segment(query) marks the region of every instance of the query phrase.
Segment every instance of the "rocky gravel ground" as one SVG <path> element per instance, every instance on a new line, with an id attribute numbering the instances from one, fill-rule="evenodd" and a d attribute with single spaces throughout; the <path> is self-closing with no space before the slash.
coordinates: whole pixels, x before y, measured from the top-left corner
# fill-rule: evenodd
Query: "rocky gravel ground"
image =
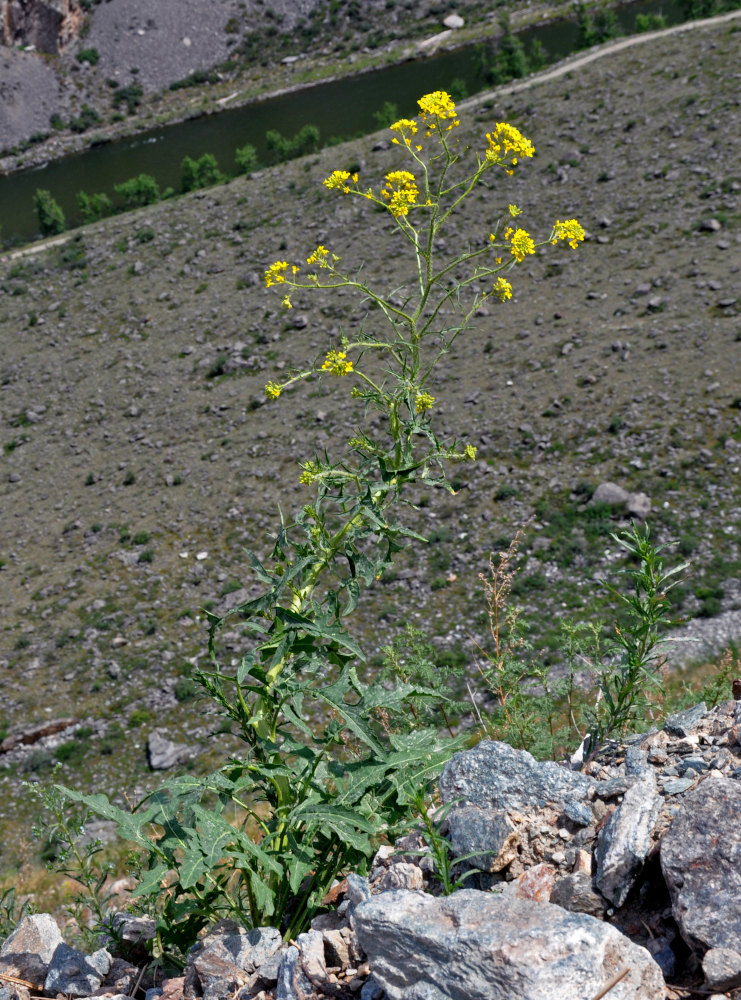
<path id="1" fill-rule="evenodd" d="M 320 183 L 333 168 L 357 167 L 370 184 L 400 164 L 395 148 L 381 134 L 74 232 L 46 250 L 4 258 L 0 267 L 0 503 L 3 525 L 0 558 L 4 619 L 0 634 L 1 725 L 7 733 L 65 715 L 82 723 L 75 736 L 30 745 L 26 754 L 0 765 L 0 822 L 6 830 L 29 810 L 19 781 L 43 778 L 60 758 L 65 780 L 108 791 L 151 783 L 144 750 L 153 727 L 190 746 L 197 768 L 217 759 L 231 745 L 197 697 L 189 672 L 205 655 L 204 607 L 221 611 L 251 592 L 243 546 L 267 551 L 279 501 L 285 512 L 304 501 L 296 463 L 349 437 L 357 413 L 343 385 L 313 382 L 266 406 L 262 386 L 289 367 L 311 362 L 374 316 L 348 295 L 296 297 L 290 314 L 263 284 L 261 271 L 278 256 L 298 262 L 322 242 L 384 288 L 395 288 L 410 276 L 390 226 L 364 203 L 331 197 Z M 686 617 L 731 621 L 722 641 L 737 640 L 740 572 L 741 340 L 739 317 L 741 149 L 738 21 L 729 21 L 620 51 L 518 92 L 486 95 L 468 105 L 460 135 L 480 148 L 492 122 L 510 119 L 532 138 L 538 155 L 515 176 L 475 199 L 451 221 L 446 249 L 485 239 L 508 201 L 521 205 L 529 231 L 546 234 L 554 218 L 580 218 L 590 237 L 580 251 L 550 247 L 517 271 L 513 301 L 482 310 L 445 364 L 435 389 L 443 433 L 476 443 L 479 461 L 456 472 L 457 496 L 419 497 L 418 525 L 436 544 L 411 550 L 372 590 L 356 616 L 370 656 L 410 620 L 474 671 L 468 640 L 486 638 L 480 579 L 495 552 L 531 517 L 515 595 L 533 621 L 538 649 L 558 660 L 557 622 L 565 615 L 612 614 L 598 583 L 622 564 L 609 532 L 628 524 L 627 508 L 589 502 L 593 489 L 607 481 L 650 498 L 649 526 L 672 560 L 693 563 L 676 611 Z M 243 639 L 235 628 L 224 633 L 226 659 L 238 657 Z"/>

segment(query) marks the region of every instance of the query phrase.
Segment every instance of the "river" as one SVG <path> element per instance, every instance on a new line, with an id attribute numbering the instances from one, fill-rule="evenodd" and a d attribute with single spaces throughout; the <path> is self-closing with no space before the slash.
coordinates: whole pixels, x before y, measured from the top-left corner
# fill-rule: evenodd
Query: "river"
<path id="1" fill-rule="evenodd" d="M 306 123 L 318 126 L 323 144 L 332 136 L 348 137 L 377 130 L 374 114 L 388 101 L 396 103 L 400 116 L 414 116 L 417 96 L 435 89 L 449 89 L 454 80 L 462 81 L 470 96 L 487 86 L 481 72 L 481 47 L 474 45 L 330 82 L 318 84 L 279 96 L 101 145 L 45 165 L 0 178 L 0 234 L 6 245 L 27 242 L 41 235 L 32 203 L 36 189 L 48 189 L 62 208 L 70 226 L 80 221 L 75 194 L 105 192 L 115 200 L 114 186 L 143 172 L 155 176 L 161 191 L 169 187 L 180 190 L 182 160 L 186 155 L 196 159 L 207 152 L 215 155 L 223 172 L 235 173 L 234 151 L 247 143 L 253 144 L 262 163 L 266 155 L 265 132 L 271 128 L 291 137 Z M 564 20 L 529 28 L 517 35 L 528 53 L 536 40 L 544 47 L 549 64 L 574 52 L 578 31 L 576 21 Z M 663 13 L 668 27 L 683 20 L 679 0 L 646 0 L 615 9 L 623 34 L 634 34 L 637 13 Z"/>

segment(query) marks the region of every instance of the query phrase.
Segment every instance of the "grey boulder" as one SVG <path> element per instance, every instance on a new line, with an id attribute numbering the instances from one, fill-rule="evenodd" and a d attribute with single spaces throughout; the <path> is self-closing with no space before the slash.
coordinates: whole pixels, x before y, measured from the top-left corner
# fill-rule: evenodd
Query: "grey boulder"
<path id="1" fill-rule="evenodd" d="M 62 942 L 62 937 L 56 922 L 50 914 L 42 913 L 24 917 L 13 932 L 7 937 L 0 949 L 0 972 L 7 976 L 31 982 L 40 986 L 44 983 L 49 965 L 56 949 Z"/>
<path id="2" fill-rule="evenodd" d="M 91 955 L 86 955 L 61 942 L 57 947 L 49 967 L 44 985 L 45 991 L 55 995 L 61 993 L 71 997 L 88 997 L 98 989 L 111 968 L 113 960 L 111 955 L 106 949 L 100 949 Z"/>
<path id="3" fill-rule="evenodd" d="M 741 826 L 741 783 L 722 776 L 711 775 L 683 797 L 680 809 L 662 840 L 660 856 L 663 874 L 671 896 L 674 917 L 685 941 L 693 948 L 737 949 L 741 934 Z"/>
<path id="4" fill-rule="evenodd" d="M 583 1000 L 603 990 L 615 973 L 627 967 L 630 971 L 611 991 L 610 1000 L 665 1000 L 665 984 L 659 968 L 646 950 L 634 944 L 612 926 L 580 913 L 571 913 L 558 906 L 473 890 L 463 890 L 441 899 L 424 894 L 401 891 L 382 894 L 359 906 L 355 914 L 356 933 L 369 961 L 374 980 L 384 989 L 389 1000 L 541 1000 L 548 995 L 563 1000 Z"/>
<path id="5" fill-rule="evenodd" d="M 652 834 L 661 806 L 661 798 L 657 792 L 655 779 L 652 774 L 636 783 L 625 792 L 623 800 L 600 832 L 595 853 L 597 862 L 596 886 L 605 897 L 618 907 L 624 903 L 641 870 L 652 845 Z"/>
<path id="6" fill-rule="evenodd" d="M 552 803 L 562 809 L 572 801 L 581 802 L 594 782 L 585 776 L 551 762 L 539 762 L 526 750 L 517 750 L 502 742 L 485 740 L 472 749 L 455 754 L 445 767 L 439 780 L 440 793 L 444 803 L 460 799 L 460 805 L 500 810 L 520 809 Z"/>

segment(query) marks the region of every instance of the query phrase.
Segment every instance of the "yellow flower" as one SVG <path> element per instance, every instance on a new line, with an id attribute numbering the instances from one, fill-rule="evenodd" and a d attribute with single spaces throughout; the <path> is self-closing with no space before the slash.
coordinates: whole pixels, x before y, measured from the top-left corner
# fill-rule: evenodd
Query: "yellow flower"
<path id="1" fill-rule="evenodd" d="M 505 163 L 509 159 L 512 165 L 516 165 L 518 157 L 532 157 L 534 153 L 534 148 L 531 142 L 521 134 L 518 129 L 507 123 L 501 122 L 496 124 L 492 133 L 486 134 L 489 144 L 485 156 L 490 163 Z"/>
<path id="2" fill-rule="evenodd" d="M 311 265 L 315 264 L 321 268 L 325 268 L 329 267 L 329 252 L 323 245 L 319 245 L 307 259 L 307 264 Z"/>
<path id="3" fill-rule="evenodd" d="M 283 298 L 282 302 L 282 306 L 287 309 L 291 309 L 292 308 L 292 304 L 290 300 L 290 297 L 291 296 L 287 295 Z"/>
<path id="4" fill-rule="evenodd" d="M 415 401 L 416 411 L 420 414 L 431 408 L 436 398 L 426 392 L 422 392 L 417 394 Z"/>
<path id="5" fill-rule="evenodd" d="M 522 261 L 526 255 L 535 253 L 534 241 L 524 229 L 517 229 L 511 237 L 511 252 L 518 262 Z"/>
<path id="6" fill-rule="evenodd" d="M 417 102 L 421 111 L 421 117 L 423 121 L 427 121 L 428 116 L 433 116 L 443 119 L 456 118 L 456 113 L 455 104 L 449 94 L 444 91 L 435 91 L 422 97 Z"/>
<path id="7" fill-rule="evenodd" d="M 270 399 L 276 399 L 280 396 L 281 392 L 281 386 L 274 382 L 270 381 L 265 386 L 265 392 L 266 396 Z"/>
<path id="8" fill-rule="evenodd" d="M 475 461 L 477 452 L 477 447 L 470 444 L 466 446 L 464 453 L 464 460 Z"/>
<path id="9" fill-rule="evenodd" d="M 559 239 L 567 241 L 572 248 L 577 249 L 579 242 L 583 241 L 585 237 L 585 233 L 582 227 L 576 219 L 562 221 L 556 220 L 554 227 L 554 234 L 551 241 L 554 245 Z"/>
<path id="10" fill-rule="evenodd" d="M 388 208 L 396 218 L 407 215 L 410 207 L 415 205 L 419 193 L 414 175 L 408 171 L 400 170 L 391 172 L 385 176 L 385 186 L 380 193 L 388 202 Z"/>
<path id="11" fill-rule="evenodd" d="M 316 463 L 312 461 L 308 461 L 302 465 L 302 472 L 298 482 L 309 486 L 317 477 L 319 469 Z"/>
<path id="12" fill-rule="evenodd" d="M 342 189 L 344 193 L 348 193 L 350 189 L 346 182 L 352 177 L 349 171 L 335 170 L 330 176 L 323 181 L 324 186 L 331 190 L 336 189 Z"/>
<path id="13" fill-rule="evenodd" d="M 499 276 L 493 286 L 493 294 L 503 302 L 508 299 L 512 298 L 512 286 L 507 280 Z"/>
<path id="14" fill-rule="evenodd" d="M 508 209 L 511 216 L 515 217 L 522 214 L 522 210 L 514 204 L 509 204 Z"/>
<path id="15" fill-rule="evenodd" d="M 322 366 L 322 370 L 327 371 L 336 376 L 343 376 L 353 371 L 353 361 L 346 361 L 346 352 L 342 351 L 335 351 L 334 349 L 329 351 Z"/>
<path id="16" fill-rule="evenodd" d="M 285 275 L 288 265 L 286 261 L 275 261 L 265 272 L 266 289 L 275 284 L 283 283 L 285 280 Z"/>
<path id="17" fill-rule="evenodd" d="M 410 146 L 412 137 L 417 133 L 418 129 L 414 120 L 406 119 L 401 119 L 390 126 L 391 130 L 399 133 L 406 145 Z M 392 141 L 398 144 L 398 139 L 394 138 Z"/>

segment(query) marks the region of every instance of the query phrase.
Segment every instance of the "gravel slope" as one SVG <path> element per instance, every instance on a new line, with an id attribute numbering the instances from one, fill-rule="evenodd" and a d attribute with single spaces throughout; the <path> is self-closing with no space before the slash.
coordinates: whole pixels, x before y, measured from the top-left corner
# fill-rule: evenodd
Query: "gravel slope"
<path id="1" fill-rule="evenodd" d="M 286 509 L 303 501 L 295 463 L 346 434 L 355 410 L 335 385 L 311 384 L 270 406 L 261 406 L 263 382 L 335 345 L 340 325 L 352 329 L 373 319 L 348 298 L 297 298 L 289 315 L 262 285 L 261 270 L 281 253 L 297 261 L 322 242 L 389 288 L 407 274 L 389 232 L 364 205 L 326 195 L 320 181 L 333 168 L 356 163 L 372 184 L 399 160 L 370 137 L 255 176 L 89 227 L 47 251 L 3 262 L 0 272 L 0 398 L 3 626 L 0 632 L 0 701 L 7 730 L 67 713 L 91 724 L 85 774 L 73 778 L 103 790 L 146 781 L 143 741 L 156 723 L 207 756 L 224 750 L 201 706 L 176 699 L 175 685 L 205 650 L 201 606 L 224 607 L 247 592 L 242 545 L 266 549 L 278 499 Z M 477 575 L 518 524 L 538 511 L 523 559 L 524 601 L 545 632 L 560 616 L 599 602 L 594 579 L 613 568 L 618 555 L 608 536 L 591 540 L 583 488 L 609 479 L 652 497 L 651 528 L 661 540 L 682 539 L 695 565 L 682 610 L 691 615 L 710 597 L 692 591 L 714 588 L 717 611 L 738 608 L 741 449 L 739 299 L 741 117 L 738 97 L 739 33 L 734 22 L 658 38 L 533 84 L 524 92 L 478 99 L 460 131 L 478 146 L 492 121 L 511 119 L 534 140 L 538 158 L 455 218 L 447 245 L 484 238 L 509 200 L 523 206 L 527 228 L 542 233 L 554 218 L 580 218 L 591 237 L 578 252 L 553 247 L 517 272 L 513 302 L 483 311 L 452 357 L 436 389 L 445 430 L 479 445 L 479 462 L 462 473 L 458 497 L 430 502 L 420 515 L 424 528 L 438 532 L 439 544 L 402 561 L 397 579 L 378 584 L 357 616 L 370 652 L 409 619 L 420 621 L 437 644 L 456 649 L 483 630 Z M 43 775 L 55 753 L 42 747 L 11 763 L 0 780 L 5 797 L 0 824 L 19 816 L 18 780 Z M 569 513 L 570 563 L 554 519 Z M 225 636 L 227 658 L 238 655 L 242 640 L 234 630 Z"/>

